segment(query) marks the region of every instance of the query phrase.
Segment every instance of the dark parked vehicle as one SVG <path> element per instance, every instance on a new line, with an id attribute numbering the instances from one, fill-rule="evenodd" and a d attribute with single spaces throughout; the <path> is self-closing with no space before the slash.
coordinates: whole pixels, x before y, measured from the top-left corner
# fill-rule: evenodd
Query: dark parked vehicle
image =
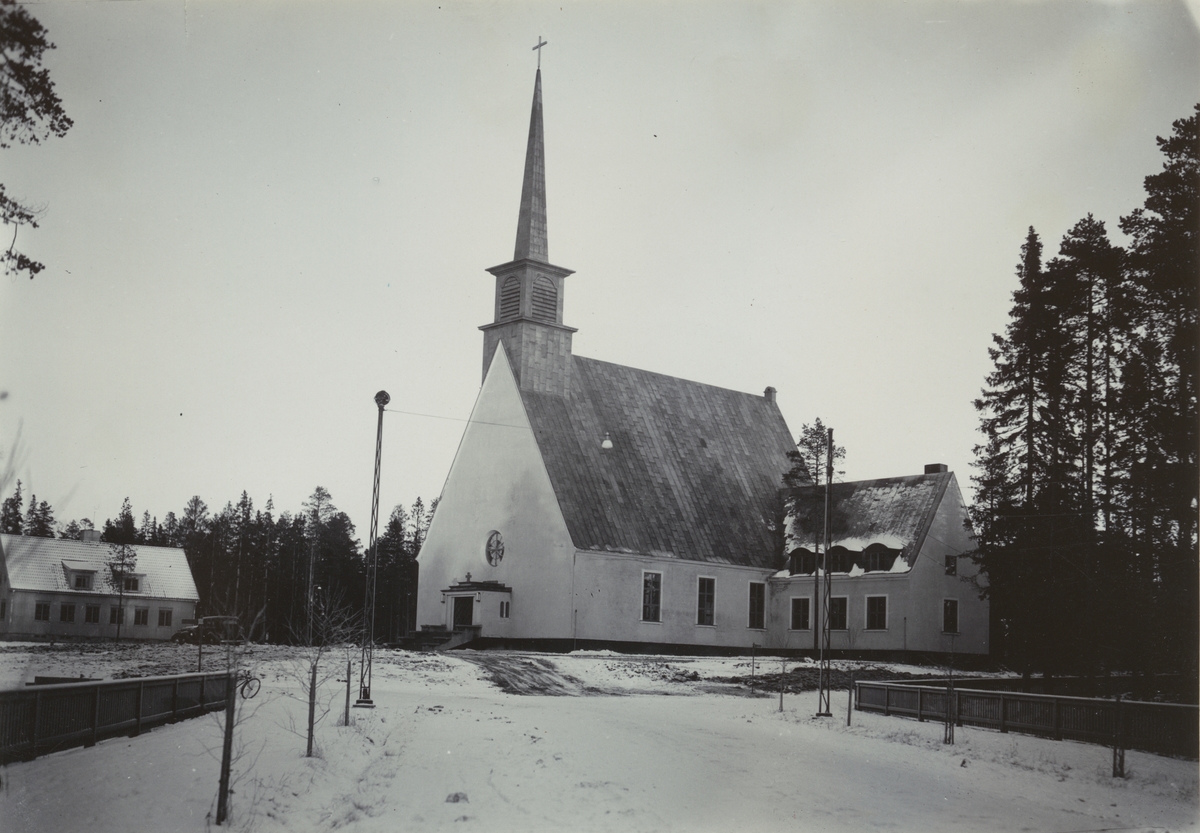
<path id="1" fill-rule="evenodd" d="M 244 640 L 239 621 L 237 617 L 229 616 L 211 616 L 201 618 L 196 625 L 187 626 L 174 633 L 171 638 L 172 642 L 195 644 L 202 642 L 206 644 L 220 644 L 224 642 L 239 642 Z"/>

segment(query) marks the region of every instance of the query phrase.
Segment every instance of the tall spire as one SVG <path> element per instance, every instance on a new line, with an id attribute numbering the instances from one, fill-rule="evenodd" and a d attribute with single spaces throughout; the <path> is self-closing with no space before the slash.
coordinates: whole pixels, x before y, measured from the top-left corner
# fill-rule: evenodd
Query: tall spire
<path id="1" fill-rule="evenodd" d="M 514 260 L 528 259 L 549 264 L 548 250 L 543 127 L 540 66 L 536 74 L 525 165 L 515 249 Z"/>

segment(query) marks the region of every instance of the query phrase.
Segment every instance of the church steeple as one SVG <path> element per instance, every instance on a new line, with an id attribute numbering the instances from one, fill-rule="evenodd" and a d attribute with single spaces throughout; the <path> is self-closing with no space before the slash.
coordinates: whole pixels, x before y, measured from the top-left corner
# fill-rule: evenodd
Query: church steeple
<path id="1" fill-rule="evenodd" d="M 514 256 L 514 260 L 529 259 L 548 264 L 548 246 L 542 105 L 541 94 L 541 77 L 539 68 L 536 75 L 527 145 L 527 149 Z"/>
<path id="2" fill-rule="evenodd" d="M 484 333 L 483 371 L 486 376 L 498 344 L 502 344 L 519 385 L 523 390 L 568 395 L 572 365 L 571 342 L 575 329 L 563 325 L 563 279 L 573 271 L 548 263 L 548 249 L 541 79 L 540 65 L 536 75 L 513 261 L 486 270 L 495 276 L 495 321 L 480 328 Z"/>

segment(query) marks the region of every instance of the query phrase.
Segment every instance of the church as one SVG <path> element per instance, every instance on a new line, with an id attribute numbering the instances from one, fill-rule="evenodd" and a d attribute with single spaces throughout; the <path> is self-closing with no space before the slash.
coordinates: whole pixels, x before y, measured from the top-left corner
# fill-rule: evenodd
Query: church
<path id="1" fill-rule="evenodd" d="M 446 647 L 612 648 L 635 651 L 735 652 L 759 649 L 806 652 L 816 648 L 821 619 L 819 581 L 827 557 L 831 571 L 831 648 L 841 653 L 884 656 L 911 652 L 987 654 L 988 610 L 976 586 L 965 508 L 954 474 L 934 464 L 921 475 L 834 485 L 831 547 L 826 555 L 812 510 L 823 490 L 810 484 L 784 490 L 781 480 L 796 444 L 769 387 L 760 394 L 744 393 L 576 355 L 572 351 L 573 328 L 564 323 L 564 294 L 571 269 L 551 264 L 548 251 L 541 74 L 537 69 L 513 259 L 488 270 L 495 282 L 494 319 L 483 327 L 483 382 L 419 557 L 418 622 L 425 634 L 440 634 Z"/>

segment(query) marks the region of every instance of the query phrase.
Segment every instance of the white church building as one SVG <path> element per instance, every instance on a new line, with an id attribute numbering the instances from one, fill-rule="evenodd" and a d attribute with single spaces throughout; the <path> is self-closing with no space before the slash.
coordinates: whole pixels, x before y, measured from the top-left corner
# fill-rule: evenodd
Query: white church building
<path id="1" fill-rule="evenodd" d="M 989 609 L 976 586 L 965 508 L 954 474 L 932 465 L 921 475 L 833 485 L 833 545 L 826 556 L 812 518 L 820 487 L 781 488 L 796 443 L 775 401 L 775 389 L 747 394 L 573 354 L 573 328 L 564 324 L 564 281 L 573 271 L 550 263 L 548 251 L 540 68 L 536 77 L 515 248 L 512 260 L 487 270 L 495 277 L 494 321 L 484 326 L 483 383 L 419 557 L 418 623 L 425 630 L 458 634 L 452 644 L 671 651 L 813 650 L 821 611 L 816 579 L 825 557 L 831 570 L 831 646 L 838 652 L 885 655 L 905 652 L 987 654 Z"/>

